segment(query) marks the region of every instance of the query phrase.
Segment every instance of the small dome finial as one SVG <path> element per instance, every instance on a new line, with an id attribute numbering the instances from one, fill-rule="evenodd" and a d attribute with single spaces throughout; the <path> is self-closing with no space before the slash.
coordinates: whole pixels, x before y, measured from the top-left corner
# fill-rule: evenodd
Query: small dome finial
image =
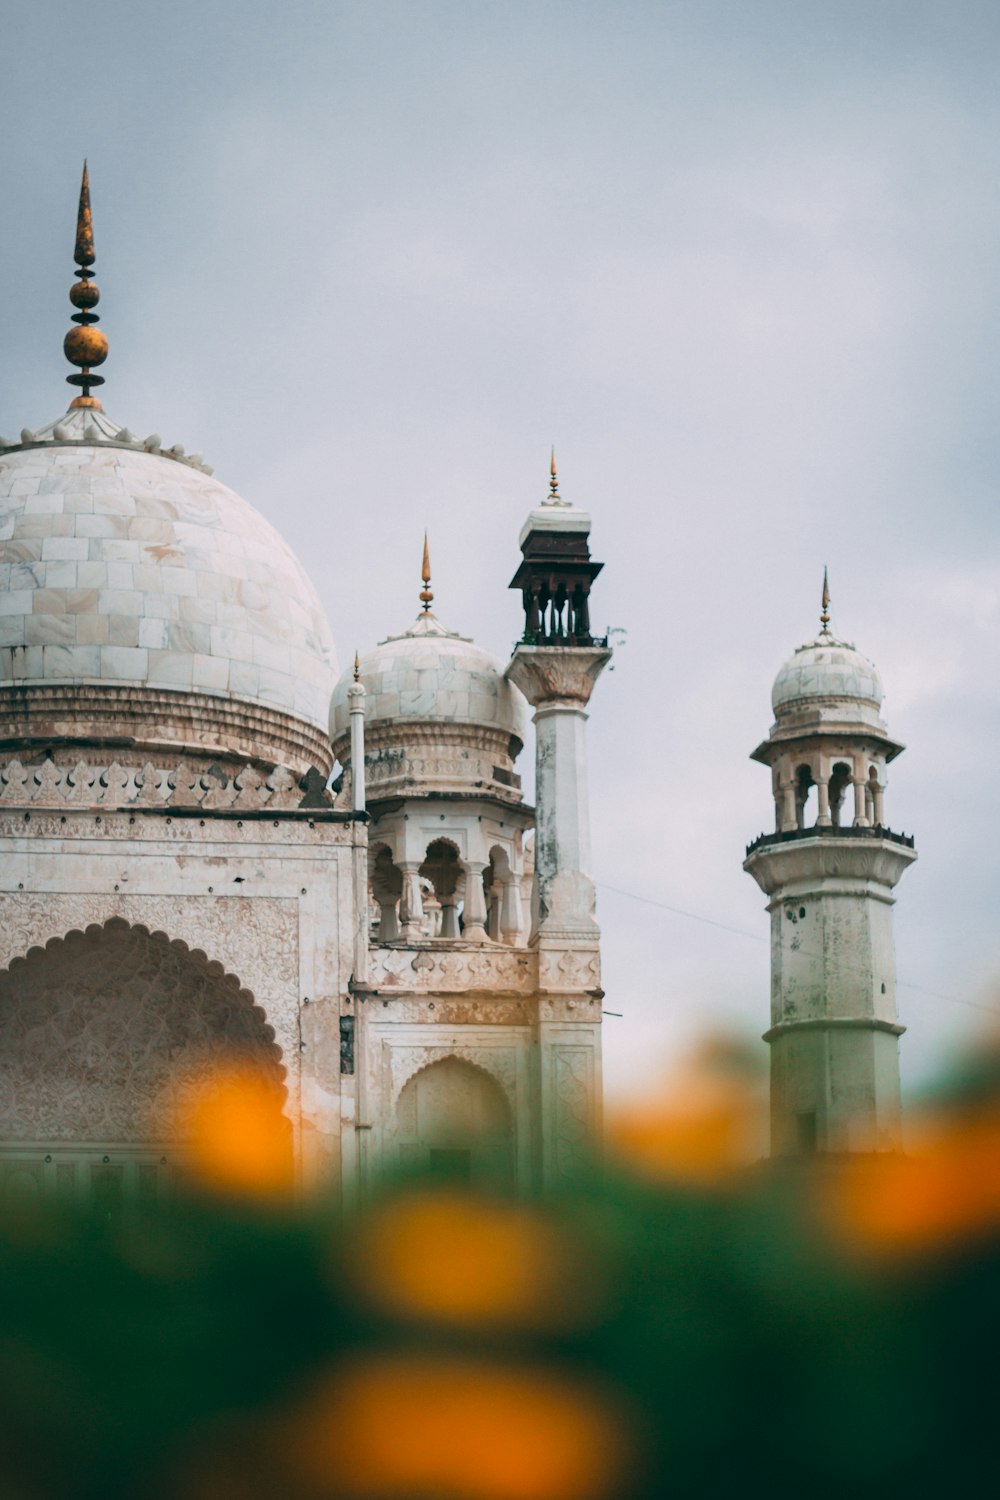
<path id="1" fill-rule="evenodd" d="M 353 670 L 353 680 L 357 683 L 360 679 L 360 662 L 358 650 L 356 650 L 354 659 Z"/>
<path id="2" fill-rule="evenodd" d="M 550 490 L 549 503 L 558 503 L 561 499 L 558 488 L 558 479 L 554 448 L 554 444 L 551 451 L 550 474 L 549 486 Z"/>
<path id="3" fill-rule="evenodd" d="M 828 568 L 824 564 L 824 571 L 821 607 L 821 635 L 828 636 L 832 633 L 829 629 L 830 615 L 829 611 L 830 595 L 828 584 Z"/>
<path id="4" fill-rule="evenodd" d="M 93 374 L 93 368 L 103 363 L 108 354 L 108 341 L 103 332 L 93 327 L 100 319 L 91 310 L 100 300 L 99 289 L 91 278 L 91 268 L 95 258 L 87 160 L 84 161 L 78 209 L 74 257 L 77 263 L 78 280 L 72 287 L 69 294 L 71 304 L 79 310 L 71 316 L 78 326 L 67 334 L 64 343 L 64 353 L 69 362 L 79 367 L 79 372 L 66 377 L 69 384 L 82 387 L 82 394 L 71 401 L 71 409 L 88 408 L 101 410 L 101 402 L 90 394 L 91 388 L 104 383 L 103 377 Z"/>
<path id="5" fill-rule="evenodd" d="M 422 577 L 423 587 L 419 595 L 422 605 L 422 612 L 426 614 L 431 613 L 431 604 L 434 596 L 430 587 L 431 579 L 431 571 L 427 530 L 425 530 L 421 576 Z"/>

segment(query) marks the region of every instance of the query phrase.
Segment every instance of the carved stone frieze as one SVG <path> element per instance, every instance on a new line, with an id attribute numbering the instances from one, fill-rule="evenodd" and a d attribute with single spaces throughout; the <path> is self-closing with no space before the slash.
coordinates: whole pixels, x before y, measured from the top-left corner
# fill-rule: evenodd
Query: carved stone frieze
<path id="1" fill-rule="evenodd" d="M 479 991 L 531 992 L 535 987 L 537 961 L 533 950 L 518 949 L 498 944 L 439 947 L 431 944 L 418 949 L 387 947 L 372 950 L 372 984 L 375 989 L 465 993 Z"/>
<path id="2" fill-rule="evenodd" d="M 540 944 L 538 956 L 539 968 L 539 988 L 544 991 L 592 991 L 600 986 L 600 956 L 596 947 L 571 947 L 550 949 Z"/>

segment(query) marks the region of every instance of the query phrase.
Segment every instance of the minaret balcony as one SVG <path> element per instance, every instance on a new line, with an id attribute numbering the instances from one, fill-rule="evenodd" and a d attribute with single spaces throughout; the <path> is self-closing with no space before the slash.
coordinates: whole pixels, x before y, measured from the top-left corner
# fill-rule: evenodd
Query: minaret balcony
<path id="1" fill-rule="evenodd" d="M 913 850 L 915 843 L 914 836 L 896 832 L 884 826 L 847 826 L 815 825 L 809 827 L 762 833 L 746 847 L 746 857 L 765 847 L 814 838 L 884 840 Z"/>

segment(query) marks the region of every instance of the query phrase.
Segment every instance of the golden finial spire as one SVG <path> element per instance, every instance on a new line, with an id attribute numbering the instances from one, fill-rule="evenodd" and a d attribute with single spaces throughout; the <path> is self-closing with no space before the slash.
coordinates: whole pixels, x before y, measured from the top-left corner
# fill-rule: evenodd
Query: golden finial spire
<path id="1" fill-rule="evenodd" d="M 87 161 L 84 161 L 78 211 L 74 257 L 77 263 L 78 280 L 72 287 L 69 294 L 71 304 L 79 310 L 71 316 L 78 326 L 67 334 L 64 343 L 64 353 L 69 362 L 79 367 L 79 371 L 66 378 L 69 384 L 82 387 L 82 394 L 71 401 L 71 409 L 82 408 L 101 409 L 101 402 L 90 394 L 91 388 L 104 383 L 103 377 L 92 373 L 93 369 L 104 362 L 108 351 L 108 342 L 103 332 L 93 327 L 100 320 L 91 310 L 100 301 L 99 289 L 91 279 L 91 268 L 95 259 Z"/>
<path id="2" fill-rule="evenodd" d="M 431 577 L 431 570 L 429 554 L 428 536 L 425 529 L 421 576 L 423 584 L 419 597 L 422 603 L 423 613 L 430 613 L 433 593 L 430 587 Z"/>
<path id="3" fill-rule="evenodd" d="M 551 451 L 550 474 L 550 479 L 549 483 L 550 495 L 548 498 L 550 503 L 558 502 L 560 498 L 558 487 L 558 479 L 554 448 L 554 444 Z"/>
<path id="4" fill-rule="evenodd" d="M 353 678 L 354 682 L 358 682 L 360 679 L 360 663 L 358 651 L 356 649 L 353 668 Z"/>
<path id="5" fill-rule="evenodd" d="M 829 611 L 830 597 L 828 582 L 828 572 L 826 564 L 824 570 L 823 585 L 821 605 L 821 635 L 830 635 L 829 627 L 830 617 Z"/>

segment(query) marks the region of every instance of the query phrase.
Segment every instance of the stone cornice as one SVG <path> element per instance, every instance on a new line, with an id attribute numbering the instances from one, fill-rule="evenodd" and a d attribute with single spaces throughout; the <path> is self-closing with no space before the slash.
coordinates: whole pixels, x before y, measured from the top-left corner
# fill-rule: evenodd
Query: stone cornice
<path id="1" fill-rule="evenodd" d="M 800 1031 L 833 1030 L 860 1030 L 881 1031 L 897 1037 L 902 1035 L 906 1030 L 905 1026 L 876 1017 L 819 1017 L 780 1021 L 763 1034 L 762 1039 L 769 1043 L 783 1035 Z"/>

